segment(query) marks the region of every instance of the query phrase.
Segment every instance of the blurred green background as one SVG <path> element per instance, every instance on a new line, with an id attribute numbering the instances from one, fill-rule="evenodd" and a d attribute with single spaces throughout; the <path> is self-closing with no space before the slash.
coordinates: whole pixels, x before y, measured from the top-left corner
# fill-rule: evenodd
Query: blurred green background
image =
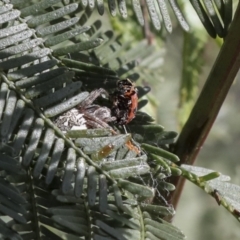
<path id="1" fill-rule="evenodd" d="M 159 32 L 155 32 L 149 25 L 153 35 L 153 43 L 160 51 L 159 58 L 162 63 L 153 70 L 161 73 L 157 78 L 151 79 L 143 79 L 142 84 L 151 86 L 152 90 L 148 97 L 149 103 L 144 109 L 155 118 L 158 123 L 164 126 L 167 131 L 173 131 L 180 132 L 181 128 L 189 113 L 212 67 L 220 49 L 222 43 L 222 39 L 213 39 L 208 36 L 191 5 L 188 1 L 181 1 L 183 8 L 190 27 L 189 33 L 184 33 L 172 14 L 171 18 L 173 21 L 173 33 L 168 35 L 164 29 Z M 240 117 L 239 108 L 240 90 L 239 73 L 224 103 L 212 129 L 196 161 L 196 165 L 218 171 L 231 177 L 231 182 L 240 185 L 240 167 L 239 163 L 240 147 Z M 174 224 L 184 231 L 188 238 L 192 240 L 224 240 L 228 239 L 235 240 L 240 239 L 240 223 L 232 216 L 223 207 L 219 207 L 215 200 L 193 184 L 186 182 L 183 193 L 180 200 L 174 220 Z M 143 30 L 137 23 L 129 6 L 129 17 L 126 21 L 118 17 L 110 18 L 115 33 L 123 34 L 121 41 L 123 43 L 130 41 L 133 45 L 144 38 Z M 191 92 L 186 103 L 183 93 L 182 97 L 182 103 L 180 100 L 180 88 L 186 83 Z M 239 2 L 234 1 L 234 7 Z M 181 102 L 181 108 L 179 108 Z"/>
<path id="2" fill-rule="evenodd" d="M 223 105 L 206 141 L 197 159 L 195 165 L 215 170 L 231 177 L 231 182 L 240 185 L 240 113 L 239 109 L 240 91 L 240 74 L 238 74 Z M 180 228 L 187 235 L 188 239 L 201 240 L 225 240 L 227 239 L 236 240 L 240 239 L 240 223 L 223 208 L 219 206 L 215 200 L 191 183 L 186 182 L 176 213 L 174 220 L 174 224 Z M 159 106 L 157 113 L 158 122 L 167 129 L 179 132 L 178 125 L 178 108 L 179 100 L 178 95 L 180 86 L 182 69 L 182 56 L 183 34 L 182 30 L 177 27 L 172 34 L 167 36 L 166 47 L 166 56 L 163 67 L 163 73 L 165 81 L 157 84 L 157 87 L 153 86 L 152 92 L 158 100 Z M 218 41 L 206 36 L 207 38 L 202 55 L 198 55 L 202 60 L 202 70 L 200 71 L 198 87 L 200 91 L 218 54 L 220 47 Z M 204 28 L 199 25 L 200 31 L 204 34 Z"/>
<path id="3" fill-rule="evenodd" d="M 239 73 L 223 105 L 206 141 L 196 161 L 196 165 L 215 170 L 231 177 L 231 182 L 240 185 L 240 126 L 240 113 L 239 109 L 240 89 Z M 240 223 L 223 208 L 219 206 L 215 200 L 191 183 L 186 182 L 177 210 L 174 220 L 174 224 L 184 231 L 189 239 L 201 240 L 205 239 L 218 240 L 225 240 L 227 239 L 236 240 L 240 239 Z M 178 131 L 178 125 L 176 119 L 178 104 L 177 94 L 179 90 L 181 71 L 181 51 L 178 50 L 178 44 L 175 44 L 181 34 L 177 29 L 173 34 L 178 36 L 176 37 L 169 36 L 167 42 L 167 53 L 163 70 L 166 80 L 159 86 L 160 96 L 158 115 L 159 123 L 163 125 L 168 130 L 173 130 Z M 219 47 L 215 40 L 209 38 L 204 48 L 203 56 L 198 56 L 204 58 L 202 71 L 199 80 L 199 92 L 203 84 L 219 51 Z"/>

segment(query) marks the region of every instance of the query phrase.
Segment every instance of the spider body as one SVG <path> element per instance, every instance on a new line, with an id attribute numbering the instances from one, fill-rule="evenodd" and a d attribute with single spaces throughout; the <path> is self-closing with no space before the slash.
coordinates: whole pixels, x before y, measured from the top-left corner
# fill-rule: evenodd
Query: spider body
<path id="1" fill-rule="evenodd" d="M 114 91 L 113 96 L 113 106 L 111 110 L 112 111 L 112 115 L 116 117 L 116 120 L 117 124 L 121 125 L 125 125 L 129 123 L 135 117 L 137 109 L 138 103 L 137 89 L 133 83 L 128 79 L 123 79 L 125 80 L 119 80 L 117 83 L 117 89 Z"/>
<path id="2" fill-rule="evenodd" d="M 115 121 L 116 119 L 117 118 L 111 116 L 111 110 L 106 107 L 102 107 L 98 105 L 94 104 L 92 104 L 96 98 L 98 98 L 102 93 L 107 94 L 107 93 L 104 89 L 100 88 L 100 89 L 95 90 L 90 93 L 87 98 L 74 108 L 66 112 L 60 116 L 54 121 L 55 123 L 61 130 L 65 132 L 71 130 L 78 130 L 88 128 L 111 128 L 108 124 L 108 122 Z"/>

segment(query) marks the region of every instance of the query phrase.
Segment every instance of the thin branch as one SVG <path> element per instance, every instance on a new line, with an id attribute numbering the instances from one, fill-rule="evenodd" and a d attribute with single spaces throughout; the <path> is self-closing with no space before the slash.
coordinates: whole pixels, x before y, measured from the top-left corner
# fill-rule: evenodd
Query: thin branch
<path id="1" fill-rule="evenodd" d="M 144 21 L 143 32 L 143 33 L 145 37 L 145 39 L 147 39 L 149 45 L 153 45 L 154 35 L 150 29 L 150 24 L 149 15 L 146 3 L 146 1 L 144 0 L 141 1 L 141 6 L 143 14 Z"/>
<path id="2" fill-rule="evenodd" d="M 180 164 L 193 164 L 200 150 L 203 145 L 223 103 L 239 69 L 240 65 L 240 5 L 239 3 L 232 23 L 230 27 L 229 32 L 221 49 L 213 67 L 208 77 L 204 87 L 182 131 L 176 143 L 173 147 L 173 151 L 180 159 Z M 181 194 L 184 182 L 184 179 L 180 178 L 175 178 L 170 181 L 176 186 L 176 190 L 170 198 L 171 203 L 176 207 Z"/>

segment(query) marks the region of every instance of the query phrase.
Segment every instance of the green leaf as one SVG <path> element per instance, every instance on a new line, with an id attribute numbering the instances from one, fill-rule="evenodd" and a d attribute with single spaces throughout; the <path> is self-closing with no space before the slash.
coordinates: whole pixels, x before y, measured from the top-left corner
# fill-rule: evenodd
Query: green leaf
<path id="1" fill-rule="evenodd" d="M 73 12 L 77 9 L 78 5 L 79 4 L 73 3 L 61 8 L 54 11 L 37 16 L 32 18 L 27 21 L 28 26 L 33 28 L 42 24 L 58 19 L 68 14 Z"/>
<path id="2" fill-rule="evenodd" d="M 179 160 L 179 158 L 175 155 L 161 148 L 154 147 L 150 145 L 146 144 L 142 144 L 141 147 L 147 151 L 151 153 L 155 154 L 164 158 L 173 162 L 178 162 Z"/>
<path id="3" fill-rule="evenodd" d="M 153 197 L 153 189 L 150 188 L 146 186 L 142 186 L 138 184 L 133 183 L 126 180 L 119 179 L 118 182 L 119 186 L 120 186 L 133 194 L 138 194 L 136 195 L 142 196 L 146 198 L 150 198 Z"/>

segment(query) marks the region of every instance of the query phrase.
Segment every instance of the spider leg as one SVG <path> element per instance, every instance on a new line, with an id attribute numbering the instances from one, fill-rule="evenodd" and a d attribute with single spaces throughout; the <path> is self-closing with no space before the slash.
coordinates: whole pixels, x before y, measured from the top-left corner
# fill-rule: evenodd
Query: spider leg
<path id="1" fill-rule="evenodd" d="M 109 108 L 105 107 L 100 107 L 94 111 L 93 114 L 96 118 L 98 118 L 103 121 L 105 122 L 109 122 L 117 120 L 116 119 L 116 117 L 111 116 L 111 110 Z"/>
<path id="2" fill-rule="evenodd" d="M 100 95 L 104 93 L 105 94 L 108 96 L 108 94 L 106 90 L 102 88 L 98 89 L 97 89 L 93 91 L 90 93 L 89 93 L 88 97 L 81 102 L 77 107 L 79 109 L 85 108 L 86 107 L 92 104 L 94 100 L 100 96 Z"/>
<path id="3" fill-rule="evenodd" d="M 93 128 L 108 128 L 112 129 L 111 128 L 107 123 L 96 117 L 90 114 L 86 113 L 85 112 L 84 117 L 87 121 L 86 120 L 87 124 L 88 125 Z"/>
<path id="4" fill-rule="evenodd" d="M 111 122 L 116 121 L 116 117 L 107 117 L 109 118 L 105 118 L 104 121 L 107 122 Z"/>
<path id="5" fill-rule="evenodd" d="M 125 125 L 122 125 L 125 132 L 126 135 L 127 133 L 127 131 Z"/>

